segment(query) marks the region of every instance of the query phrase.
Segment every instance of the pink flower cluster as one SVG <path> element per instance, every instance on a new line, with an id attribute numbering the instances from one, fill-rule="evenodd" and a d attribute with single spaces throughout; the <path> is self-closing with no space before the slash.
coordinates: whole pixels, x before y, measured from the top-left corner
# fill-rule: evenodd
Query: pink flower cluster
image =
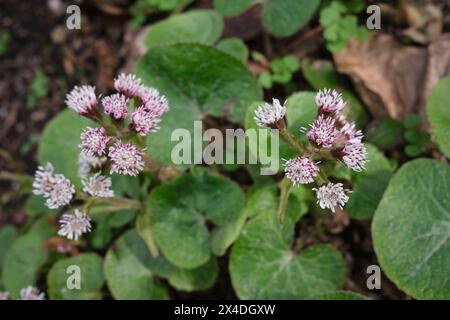
<path id="1" fill-rule="evenodd" d="M 320 185 L 312 190 L 316 192 L 318 205 L 322 208 L 327 208 L 334 212 L 337 207 L 343 208 L 349 198 L 348 194 L 350 190 L 345 189 L 342 183 L 333 183 L 319 175 L 320 171 L 319 163 L 314 160 L 321 159 L 324 153 L 342 162 L 349 168 L 355 171 L 363 170 L 367 161 L 367 152 L 362 140 L 363 136 L 362 132 L 356 129 L 354 123 L 349 123 L 342 111 L 346 105 L 341 94 L 334 90 L 325 89 L 318 92 L 315 99 L 318 109 L 318 115 L 308 129 L 302 129 L 311 143 L 304 155 L 285 161 L 285 175 L 295 185 L 316 182 Z M 261 125 L 271 126 L 278 121 L 282 120 L 286 111 L 281 105 L 274 100 L 274 105 L 266 104 L 255 111 L 255 120 Z"/>
<path id="2" fill-rule="evenodd" d="M 144 137 L 149 133 L 154 133 L 159 129 L 158 125 L 164 113 L 169 110 L 167 99 L 159 93 L 156 89 L 144 86 L 141 80 L 132 74 L 121 74 L 114 80 L 114 86 L 117 92 L 101 99 L 100 105 L 95 95 L 95 88 L 90 86 L 75 87 L 67 96 L 67 106 L 81 114 L 97 120 L 101 125 L 105 123 L 98 118 L 102 114 L 97 106 L 102 105 L 103 113 L 111 117 L 113 122 L 120 126 L 128 122 L 128 132 L 137 134 Z M 114 130 L 107 131 L 106 127 L 94 128 L 88 127 L 82 131 L 80 148 L 85 156 L 99 158 L 106 156 L 111 161 L 111 173 L 117 173 L 135 176 L 144 168 L 143 151 L 133 144 L 124 142 L 123 135 L 115 134 Z M 136 107 L 129 118 L 129 109 L 132 101 Z M 126 133 L 124 137 L 131 137 Z"/>
<path id="3" fill-rule="evenodd" d="M 367 159 L 367 151 L 362 141 L 363 135 L 361 131 L 355 129 L 355 124 L 347 122 L 345 115 L 341 113 L 346 104 L 343 99 L 341 94 L 333 90 L 324 89 L 316 95 L 316 103 L 318 107 L 318 115 L 315 121 L 311 124 L 311 128 L 306 134 L 309 140 L 317 146 L 328 150 L 348 167 L 355 171 L 362 171 L 365 167 Z"/>

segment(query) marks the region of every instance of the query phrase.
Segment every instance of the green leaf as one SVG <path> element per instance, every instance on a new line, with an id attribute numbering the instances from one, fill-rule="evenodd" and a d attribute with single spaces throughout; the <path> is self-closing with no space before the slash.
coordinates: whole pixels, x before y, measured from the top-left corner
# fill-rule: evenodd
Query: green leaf
<path id="1" fill-rule="evenodd" d="M 48 84 L 49 80 L 45 74 L 45 73 L 40 70 L 38 70 L 35 75 L 30 86 L 29 91 L 27 98 L 27 108 L 31 109 L 36 107 L 35 103 L 37 99 L 42 98 L 47 96 L 48 90 Z"/>
<path id="2" fill-rule="evenodd" d="M 341 14 L 345 13 L 346 9 L 342 3 L 338 1 L 332 1 L 331 4 L 323 8 L 320 13 L 320 23 L 324 26 L 329 26 L 339 21 L 341 17 Z"/>
<path id="3" fill-rule="evenodd" d="M 191 269 L 204 265 L 211 257 L 211 236 L 206 223 L 207 221 L 217 226 L 223 226 L 240 216 L 244 206 L 244 195 L 237 184 L 219 175 L 210 174 L 204 169 L 199 169 L 198 171 L 178 177 L 166 184 L 156 188 L 151 194 L 149 199 L 148 212 L 150 219 L 150 224 L 156 241 L 164 255 L 171 263 L 178 267 Z"/>
<path id="4" fill-rule="evenodd" d="M 404 127 L 409 129 L 413 128 L 417 126 L 421 123 L 421 119 L 419 115 L 415 114 L 408 114 L 404 120 L 403 123 Z"/>
<path id="5" fill-rule="evenodd" d="M 150 254 L 146 245 L 135 230 L 129 230 L 118 239 L 115 245 L 110 248 L 106 254 L 104 266 L 105 277 L 109 288 L 112 294 L 115 299 L 126 300 L 167 299 L 168 297 L 166 290 L 156 283 L 154 278 L 155 270 L 161 270 L 162 274 L 172 273 L 174 268 L 160 258 L 155 259 Z"/>
<path id="6" fill-rule="evenodd" d="M 355 122 L 358 129 L 359 128 L 364 128 L 369 120 L 369 116 L 363 104 L 353 92 L 345 91 L 341 93 L 343 98 L 347 103 L 346 108 L 343 110 L 348 110 L 347 120 L 350 122 Z"/>
<path id="7" fill-rule="evenodd" d="M 439 81 L 439 82 L 432 90 L 429 96 L 427 109 L 429 122 L 430 122 L 433 132 L 436 137 L 436 142 L 443 153 L 450 159 L 450 107 L 449 109 L 450 101 L 450 77 L 449 77 Z"/>
<path id="8" fill-rule="evenodd" d="M 53 225 L 50 224 L 48 217 L 44 216 L 42 217 L 41 217 L 36 220 L 28 231 L 28 235 L 33 234 L 39 236 L 41 240 L 46 240 L 52 237 L 57 235 L 57 228 Z"/>
<path id="9" fill-rule="evenodd" d="M 169 283 L 178 290 L 186 291 L 203 290 L 207 289 L 213 285 L 217 278 L 218 272 L 219 271 L 218 264 L 216 258 L 211 258 L 207 263 L 197 268 L 193 269 L 186 269 L 176 268 L 169 278 Z"/>
<path id="10" fill-rule="evenodd" d="M 37 216 L 41 216 L 49 213 L 56 214 L 58 214 L 56 210 L 49 209 L 45 204 L 45 198 L 37 195 L 31 194 L 27 199 L 25 203 L 25 210 L 28 216 L 33 217 Z"/>
<path id="11" fill-rule="evenodd" d="M 292 35 L 296 32 L 308 22 L 317 9 L 320 3 L 320 0 L 267 0 L 263 8 L 262 17 L 262 23 L 266 30 L 267 30 L 276 37 L 287 37 Z"/>
<path id="12" fill-rule="evenodd" d="M 412 158 L 417 157 L 422 153 L 422 147 L 423 146 L 414 144 L 412 145 L 407 145 L 404 150 L 407 156 L 412 157 Z"/>
<path id="13" fill-rule="evenodd" d="M 98 249 L 96 250 L 104 248 L 111 240 L 112 238 L 112 232 L 110 227 L 107 222 L 103 222 L 101 223 L 97 223 L 92 233 L 89 234 L 90 242 L 93 248 Z"/>
<path id="14" fill-rule="evenodd" d="M 193 10 L 186 13 L 180 14 L 161 21 L 151 26 L 145 40 L 146 46 L 150 48 L 163 45 L 179 42 L 197 42 L 212 45 L 219 39 L 223 31 L 223 19 L 218 13 L 212 10 Z"/>
<path id="15" fill-rule="evenodd" d="M 338 74 L 332 62 L 327 60 L 315 60 L 305 59 L 302 63 L 303 74 L 306 79 L 312 87 L 316 90 L 320 90 L 324 88 L 334 88 L 340 85 L 343 81 L 343 77 Z"/>
<path id="16" fill-rule="evenodd" d="M 217 49 L 198 44 L 176 44 L 170 46 L 151 49 L 140 61 L 137 67 L 137 73 L 143 80 L 146 85 L 155 87 L 168 98 L 171 110 L 162 119 L 161 128 L 157 133 L 149 135 L 148 148 L 156 160 L 165 164 L 173 164 L 171 157 L 172 148 L 180 142 L 171 141 L 172 132 L 176 129 L 186 128 L 191 136 L 194 132 L 193 125 L 194 120 L 200 120 L 207 114 L 217 117 L 224 116 L 235 122 L 243 121 L 246 108 L 254 101 L 261 100 L 261 91 L 254 77 L 241 62 Z"/>
<path id="17" fill-rule="evenodd" d="M 103 266 L 103 261 L 101 257 L 94 253 L 84 253 L 76 256 L 60 260 L 53 265 L 48 274 L 47 279 L 49 297 L 53 300 L 92 300 L 101 299 L 102 295 L 100 291 L 104 283 Z M 73 279 L 80 276 L 80 289 L 69 287 L 76 285 L 77 281 Z M 79 268 L 77 271 L 75 268 Z"/>
<path id="18" fill-rule="evenodd" d="M 37 234 L 30 234 L 20 237 L 15 240 L 5 257 L 3 269 L 2 278 L 5 288 L 10 294 L 13 299 L 18 299 L 19 297 L 20 290 L 30 285 L 35 285 L 38 278 L 38 272 L 45 263 L 46 263 L 48 255 L 41 237 Z"/>
<path id="19" fill-rule="evenodd" d="M 279 188 L 274 182 L 266 184 L 256 184 L 251 187 L 248 193 L 246 208 L 247 217 L 252 217 L 262 213 L 268 213 L 276 215 L 277 213 L 279 202 Z M 290 217 L 295 221 L 299 220 L 306 213 L 308 208 L 305 202 L 306 198 L 302 191 L 304 190 L 303 186 L 294 187 L 288 201 L 288 205 L 286 211 L 286 215 Z"/>
<path id="20" fill-rule="evenodd" d="M 346 270 L 345 262 L 338 251 L 327 245 L 319 245 L 302 250 L 299 254 L 295 254 L 291 249 L 294 233 L 294 226 L 291 219 L 287 218 L 283 226 L 279 224 L 276 215 L 265 213 L 257 216 L 250 221 L 233 247 L 230 260 L 230 273 L 233 286 L 240 299 L 301 299 L 341 289 L 344 282 Z"/>
<path id="21" fill-rule="evenodd" d="M 270 89 L 271 88 L 273 84 L 272 77 L 270 73 L 265 71 L 260 74 L 258 78 L 258 81 L 261 86 L 266 89 Z"/>
<path id="22" fill-rule="evenodd" d="M 403 135 L 404 129 L 401 122 L 390 118 L 386 118 L 376 127 L 374 131 L 370 132 L 366 135 L 366 140 L 371 143 L 381 148 L 385 148 L 392 147 L 396 145 L 400 142 Z"/>
<path id="23" fill-rule="evenodd" d="M 223 15 L 227 17 L 230 17 L 239 15 L 244 12 L 252 6 L 258 1 L 256 0 L 214 0 L 214 8 L 218 11 Z"/>
<path id="24" fill-rule="evenodd" d="M 72 110 L 67 109 L 60 113 L 47 124 L 42 134 L 37 153 L 39 162 L 42 166 L 48 162 L 52 163 L 55 169 L 55 172 L 64 174 L 76 187 L 81 187 L 81 182 L 78 176 L 78 159 L 79 153 L 80 135 L 83 129 L 88 126 L 95 126 L 94 122 L 84 117 L 80 116 Z"/>
<path id="25" fill-rule="evenodd" d="M 138 0 L 138 2 L 141 6 L 146 7 L 146 6 L 150 8 L 151 9 L 161 11 L 171 11 L 177 8 L 178 7 L 190 4 L 193 0 Z"/>
<path id="26" fill-rule="evenodd" d="M 306 141 L 306 136 L 299 131 L 302 127 L 308 128 L 313 121 L 317 115 L 318 108 L 315 103 L 315 99 L 316 93 L 312 92 L 305 91 L 301 92 L 295 93 L 289 97 L 286 104 L 287 108 L 286 117 L 288 125 L 288 131 L 299 139 Z"/>
<path id="27" fill-rule="evenodd" d="M 13 226 L 8 225 L 6 226 L 1 228 L 0 231 L 0 271 L 3 267 L 3 264 L 6 256 L 17 235 L 17 231 L 16 230 Z"/>
<path id="28" fill-rule="evenodd" d="M 299 70 L 300 68 L 300 64 L 299 59 L 297 56 L 293 55 L 288 55 L 284 57 L 283 56 L 282 60 L 286 66 L 289 71 L 293 73 Z"/>
<path id="29" fill-rule="evenodd" d="M 214 254 L 218 256 L 224 255 L 229 246 L 237 239 L 246 221 L 247 216 L 245 211 L 242 211 L 240 216 L 234 220 L 228 222 L 224 225 L 217 228 L 212 232 L 211 237 L 211 249 Z"/>
<path id="30" fill-rule="evenodd" d="M 393 174 L 393 169 L 388 159 L 374 146 L 369 144 L 365 144 L 368 152 L 368 161 L 366 165 L 366 169 L 360 172 L 352 172 L 351 176 L 353 187 L 353 191 L 349 196 L 349 200 L 346 208 L 349 213 L 354 219 L 363 220 L 372 218 L 378 205 L 382 198 L 384 192 Z"/>
<path id="31" fill-rule="evenodd" d="M 306 140 L 306 136 L 300 132 L 300 128 L 309 126 L 317 115 L 317 107 L 315 103 L 315 92 L 303 92 L 295 93 L 288 98 L 286 102 L 287 109 L 286 116 L 289 132 L 298 138 L 304 141 Z M 258 133 L 257 137 L 249 136 L 247 140 L 249 151 L 254 156 L 262 153 L 271 158 L 271 149 L 272 137 L 269 129 L 260 127 L 256 123 L 254 119 L 255 115 L 255 110 L 264 103 L 261 102 L 257 103 L 253 103 L 247 110 L 245 124 L 246 129 L 256 129 Z M 279 141 L 279 160 L 281 165 L 281 159 L 288 159 L 294 157 L 296 154 L 294 150 L 290 147 L 280 138 Z M 264 137 L 262 134 L 263 130 L 267 132 L 267 139 L 263 139 Z"/>
<path id="32" fill-rule="evenodd" d="M 375 250 L 378 260 L 387 276 L 402 290 L 418 299 L 450 299 L 450 201 L 450 166 L 430 159 L 419 159 L 409 162 L 402 167 L 391 180 L 375 214 L 372 226 L 372 232 Z"/>
<path id="33" fill-rule="evenodd" d="M 239 60 L 244 63 L 248 60 L 249 52 L 249 51 L 246 45 L 241 39 L 237 38 L 228 38 L 220 41 L 216 46 L 219 49 L 231 55 Z"/>
<path id="34" fill-rule="evenodd" d="M 0 30 L 0 56 L 1 56 L 7 53 L 10 47 L 12 36 L 11 32 L 7 30 Z"/>
<path id="35" fill-rule="evenodd" d="M 338 291 L 334 292 L 328 293 L 312 297 L 309 299 L 316 300 L 369 300 L 368 298 L 360 294 L 352 292 L 346 291 Z"/>

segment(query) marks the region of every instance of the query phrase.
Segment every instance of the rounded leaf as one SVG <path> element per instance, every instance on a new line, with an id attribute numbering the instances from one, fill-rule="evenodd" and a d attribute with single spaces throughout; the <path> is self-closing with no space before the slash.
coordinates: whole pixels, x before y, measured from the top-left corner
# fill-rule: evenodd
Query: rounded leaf
<path id="1" fill-rule="evenodd" d="M 128 300 L 166 299 L 168 296 L 164 288 L 155 283 L 154 274 L 154 270 L 161 270 L 162 274 L 168 273 L 172 272 L 173 267 L 166 262 L 160 259 L 156 259 L 151 256 L 145 243 L 134 229 L 128 231 L 119 238 L 114 246 L 109 249 L 106 255 L 104 267 L 105 277 L 109 288 L 112 294 L 115 299 Z"/>
<path id="2" fill-rule="evenodd" d="M 450 159 L 450 87 L 450 76 L 440 81 L 432 90 L 428 99 L 428 118 L 436 137 L 436 141 L 441 151 Z"/>
<path id="3" fill-rule="evenodd" d="M 260 214 L 251 220 L 245 227 L 241 235 L 233 247 L 230 262 L 230 273 L 233 286 L 240 299 L 301 299 L 341 289 L 344 282 L 346 270 L 345 261 L 337 250 L 327 245 L 319 245 L 307 248 L 296 254 L 291 250 L 294 232 L 294 225 L 288 217 L 281 226 L 274 214 Z"/>
<path id="4" fill-rule="evenodd" d="M 94 122 L 86 118 L 79 115 L 72 110 L 67 109 L 60 113 L 47 124 L 42 134 L 38 147 L 37 155 L 40 164 L 44 165 L 48 162 L 52 163 L 55 169 L 55 172 L 64 174 L 74 184 L 80 188 L 81 182 L 78 176 L 78 159 L 80 151 L 78 146 L 80 143 L 80 135 L 83 129 L 88 126 L 95 126 Z"/>
<path id="5" fill-rule="evenodd" d="M 76 256 L 60 260 L 53 265 L 48 274 L 47 279 L 49 297 L 54 300 L 82 300 L 101 299 L 102 295 L 100 291 L 104 283 L 103 266 L 103 261 L 101 257 L 93 253 L 84 253 Z"/>
<path id="6" fill-rule="evenodd" d="M 315 12 L 320 4 L 320 0 L 267 0 L 264 6 L 262 14 L 262 22 L 264 27 L 272 34 L 277 37 L 287 37 L 292 35 L 307 23 L 311 17 Z"/>
<path id="7" fill-rule="evenodd" d="M 147 34 L 145 42 L 146 46 L 150 48 L 177 42 L 197 42 L 212 45 L 220 38 L 223 30 L 223 19 L 218 13 L 212 10 L 193 10 L 186 13 L 173 16 L 152 25 Z"/>
<path id="8" fill-rule="evenodd" d="M 165 257 L 176 266 L 190 269 L 198 267 L 204 264 L 211 258 L 211 236 L 206 224 L 207 220 L 217 226 L 225 225 L 229 221 L 235 220 L 240 216 L 244 206 L 244 195 L 237 184 L 219 175 L 210 174 L 204 169 L 185 175 L 155 189 L 149 199 L 148 211 L 152 230 L 156 241 Z"/>
<path id="9" fill-rule="evenodd" d="M 170 112 L 166 113 L 162 119 L 161 128 L 157 133 L 148 136 L 148 149 L 156 160 L 165 164 L 173 164 L 171 155 L 174 147 L 180 143 L 179 137 L 175 137 L 173 142 L 171 138 L 174 132 L 181 134 L 183 139 L 181 143 L 189 143 L 189 148 L 193 146 L 194 120 L 200 120 L 207 114 L 217 117 L 225 117 L 235 122 L 240 122 L 244 120 L 245 112 L 251 102 L 261 100 L 261 91 L 254 77 L 241 62 L 218 49 L 199 44 L 185 43 L 180 43 L 172 45 L 150 49 L 138 64 L 136 72 L 143 80 L 145 84 L 156 88 L 167 97 L 170 107 Z"/>
<path id="10" fill-rule="evenodd" d="M 414 297 L 420 299 L 450 299 L 450 166 L 433 160 L 425 159 L 418 159 L 405 164 L 392 178 L 376 211 L 372 226 L 374 246 L 379 261 L 385 273 L 398 287 Z"/>
<path id="11" fill-rule="evenodd" d="M 34 285 L 37 281 L 39 269 L 46 263 L 48 257 L 48 253 L 44 245 L 42 237 L 36 233 L 30 233 L 30 234 L 17 238 L 12 245 L 7 253 L 4 261 L 2 278 L 5 288 L 10 294 L 13 299 L 19 298 L 20 290 L 30 285 Z"/>

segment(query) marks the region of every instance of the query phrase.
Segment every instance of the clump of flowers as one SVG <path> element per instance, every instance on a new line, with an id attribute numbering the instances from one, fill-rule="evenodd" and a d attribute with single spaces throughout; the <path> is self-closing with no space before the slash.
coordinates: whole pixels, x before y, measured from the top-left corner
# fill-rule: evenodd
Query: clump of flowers
<path id="1" fill-rule="evenodd" d="M 87 85 L 77 86 L 66 96 L 66 106 L 81 115 L 96 121 L 97 126 L 86 127 L 81 133 L 79 146 L 80 150 L 78 161 L 79 168 L 78 175 L 82 182 L 82 192 L 77 192 L 71 181 L 63 175 L 55 172 L 53 165 L 48 162 L 45 167 L 38 167 L 33 184 L 33 193 L 42 196 L 46 199 L 46 205 L 51 209 L 56 209 L 70 205 L 73 200 L 83 200 L 86 204 L 82 210 L 76 208 L 62 215 L 59 221 L 60 227 L 57 234 L 70 240 L 77 240 L 84 234 L 91 231 L 91 220 L 89 216 L 89 209 L 96 200 L 107 201 L 111 199 L 111 204 L 123 207 L 132 204 L 131 200 L 115 197 L 112 187 L 112 179 L 108 176 L 114 173 L 123 175 L 136 176 L 146 167 L 145 136 L 158 131 L 162 117 L 169 109 L 168 100 L 155 89 L 144 85 L 141 80 L 132 74 L 121 74 L 114 80 L 114 88 L 118 91 L 100 100 L 95 91 L 95 87 Z M 27 296 L 38 295 L 32 287 L 23 292 Z"/>
<path id="2" fill-rule="evenodd" d="M 367 151 L 362 141 L 363 137 L 362 132 L 356 129 L 354 123 L 349 123 L 342 111 L 346 105 L 341 94 L 334 90 L 324 89 L 317 93 L 315 101 L 318 108 L 317 116 L 308 129 L 303 128 L 299 129 L 305 133 L 309 143 L 305 145 L 287 132 L 284 117 L 287 108 L 277 100 L 273 99 L 273 104 L 266 103 L 255 110 L 255 121 L 261 126 L 278 129 L 282 138 L 299 153 L 298 157 L 285 161 L 285 175 L 291 181 L 292 185 L 316 183 L 317 187 L 312 190 L 316 192 L 318 205 L 322 208 L 335 212 L 337 207 L 343 209 L 349 198 L 348 194 L 352 191 L 344 188 L 343 183 L 330 182 L 320 163 L 331 160 L 338 161 L 352 170 L 359 172 L 365 169 L 365 165 L 367 161 Z"/>
<path id="3" fill-rule="evenodd" d="M 21 300 L 45 300 L 45 294 L 40 292 L 38 289 L 32 286 L 28 286 L 28 287 L 21 289 L 20 294 Z"/>

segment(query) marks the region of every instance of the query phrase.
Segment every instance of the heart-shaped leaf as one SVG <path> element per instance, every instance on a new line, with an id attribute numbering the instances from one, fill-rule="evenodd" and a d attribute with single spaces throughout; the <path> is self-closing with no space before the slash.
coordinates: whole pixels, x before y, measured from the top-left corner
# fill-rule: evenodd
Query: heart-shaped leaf
<path id="1" fill-rule="evenodd" d="M 368 298 L 360 294 L 352 292 L 346 291 L 335 291 L 337 292 L 333 292 L 320 295 L 309 298 L 309 299 L 314 300 L 369 300 Z"/>
<path id="2" fill-rule="evenodd" d="M 6 226 L 0 229 L 0 271 L 2 268 L 5 257 L 17 235 L 17 233 L 16 229 L 12 226 Z"/>
<path id="3" fill-rule="evenodd" d="M 47 124 L 42 134 L 38 149 L 38 159 L 40 164 L 44 165 L 48 162 L 52 163 L 57 173 L 61 173 L 71 180 L 77 187 L 81 187 L 81 182 L 78 176 L 78 159 L 80 151 L 78 146 L 80 143 L 80 135 L 83 129 L 88 126 L 96 126 L 92 121 L 79 115 L 72 110 L 65 110 L 60 113 Z"/>
<path id="4" fill-rule="evenodd" d="M 149 199 L 148 211 L 152 230 L 156 241 L 164 255 L 171 263 L 178 267 L 191 269 L 203 265 L 211 258 L 211 235 L 208 229 L 207 222 L 218 226 L 222 226 L 238 218 L 242 213 L 244 205 L 244 195 L 237 184 L 219 175 L 210 174 L 202 169 L 179 177 L 166 184 L 155 189 Z"/>
<path id="5" fill-rule="evenodd" d="M 92 300 L 101 299 L 102 295 L 100 290 L 104 284 L 103 265 L 103 261 L 101 257 L 93 253 L 84 253 L 73 257 L 62 259 L 54 264 L 48 274 L 47 279 L 49 297 L 54 300 L 83 300 L 87 299 Z"/>
<path id="6" fill-rule="evenodd" d="M 164 289 L 156 283 L 154 278 L 155 270 L 161 270 L 161 274 L 171 273 L 173 268 L 167 263 L 161 262 L 161 260 L 152 258 L 146 245 L 134 229 L 128 231 L 118 239 L 115 245 L 109 249 L 106 255 L 104 267 L 105 277 L 109 288 L 114 298 L 124 300 L 166 299 L 168 296 Z"/>
<path id="7" fill-rule="evenodd" d="M 267 0 L 264 6 L 262 14 L 262 21 L 264 28 L 277 37 L 287 37 L 292 35 L 296 32 L 308 22 L 317 9 L 320 3 L 320 0 Z"/>
<path id="8" fill-rule="evenodd" d="M 391 180 L 381 202 L 376 211 L 372 226 L 372 231 L 375 250 L 379 261 L 385 273 L 398 287 L 414 297 L 420 299 L 450 299 L 450 166 L 430 159 L 418 159 L 403 165 Z"/>
<path id="9" fill-rule="evenodd" d="M 194 121 L 200 120 L 207 114 L 217 117 L 224 116 L 232 121 L 239 122 L 244 120 L 246 108 L 253 102 L 261 99 L 261 91 L 254 77 L 241 62 L 218 49 L 199 44 L 180 43 L 162 47 L 153 48 L 139 61 L 136 72 L 143 80 L 145 84 L 156 88 L 168 98 L 171 110 L 162 118 L 161 129 L 156 133 L 148 136 L 148 149 L 156 160 L 166 164 L 172 164 L 171 155 L 173 148 L 180 142 L 171 140 L 172 133 L 177 129 L 184 134 L 187 130 L 189 141 L 184 141 L 193 145 Z M 201 139 L 200 135 L 197 139 Z"/>
<path id="10" fill-rule="evenodd" d="M 212 45 L 220 38 L 223 30 L 223 19 L 218 13 L 212 10 L 194 10 L 185 13 L 173 16 L 152 25 L 150 28 L 145 41 L 146 46 L 150 48 L 177 42 L 197 42 Z"/>
<path id="11" fill-rule="evenodd" d="M 243 232 L 233 247 L 230 262 L 230 273 L 233 286 L 240 299 L 301 299 L 341 289 L 344 282 L 346 270 L 345 262 L 338 251 L 327 245 L 318 245 L 302 250 L 298 255 L 291 250 L 294 233 L 294 225 L 289 217 L 283 225 L 279 224 L 276 215 L 264 213 L 253 218 L 244 228 Z"/>
<path id="12" fill-rule="evenodd" d="M 432 90 L 429 96 L 427 109 L 429 122 L 436 137 L 436 141 L 441 151 L 450 159 L 450 107 L 449 109 L 450 101 L 450 76 L 440 81 Z"/>
<path id="13" fill-rule="evenodd" d="M 219 49 L 233 56 L 239 60 L 244 63 L 247 61 L 249 55 L 249 51 L 247 47 L 243 41 L 241 39 L 237 38 L 228 38 L 220 41 L 216 46 Z"/>
<path id="14" fill-rule="evenodd" d="M 306 136 L 299 131 L 303 127 L 308 127 L 313 121 L 317 114 L 317 107 L 315 103 L 315 93 L 311 92 L 299 92 L 292 95 L 287 99 L 286 104 L 287 110 L 286 115 L 286 119 L 288 126 L 288 132 L 305 142 Z M 257 159 L 261 159 L 260 154 L 267 154 L 268 157 L 271 157 L 272 139 L 271 134 L 269 129 L 258 126 L 254 119 L 255 115 L 255 110 L 264 103 L 260 102 L 258 103 L 254 103 L 248 108 L 245 121 L 245 125 L 246 129 L 254 129 L 258 131 L 256 136 L 249 135 L 247 139 L 250 153 L 255 157 L 258 155 Z M 275 149 L 279 152 L 278 160 L 281 165 L 281 159 L 288 159 L 296 156 L 295 151 L 290 147 L 279 137 L 279 148 Z M 266 131 L 265 135 L 259 133 L 264 131 Z"/>
<path id="15" fill-rule="evenodd" d="M 4 262 L 2 277 L 3 282 L 6 289 L 10 294 L 13 299 L 19 298 L 20 290 L 36 283 L 38 276 L 37 274 L 39 270 L 46 262 L 48 257 L 48 253 L 44 246 L 42 237 L 36 233 L 30 233 L 30 234 L 19 237 L 14 242 L 6 255 Z"/>
<path id="16" fill-rule="evenodd" d="M 369 144 L 365 144 L 368 152 L 368 161 L 366 165 L 366 170 L 359 172 L 352 172 L 353 192 L 350 194 L 348 203 L 346 207 L 347 210 L 354 219 L 369 219 L 373 216 L 393 173 L 393 169 L 387 158 L 374 146 Z"/>
<path id="17" fill-rule="evenodd" d="M 317 9 L 320 3 L 320 0 L 268 0 L 263 2 L 262 22 L 265 29 L 277 37 L 286 37 L 292 35 L 308 22 L 308 21 Z M 235 16 L 244 12 L 259 1 L 255 0 L 214 0 L 214 7 L 225 16 Z"/>

